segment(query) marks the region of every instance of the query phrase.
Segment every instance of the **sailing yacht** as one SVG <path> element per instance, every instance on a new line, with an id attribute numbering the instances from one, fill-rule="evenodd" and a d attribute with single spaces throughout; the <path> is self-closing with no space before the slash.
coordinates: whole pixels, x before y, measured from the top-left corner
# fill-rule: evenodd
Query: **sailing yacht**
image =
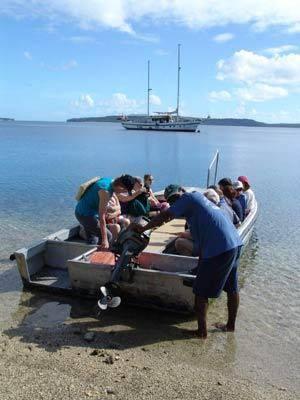
<path id="1" fill-rule="evenodd" d="M 177 91 L 177 107 L 175 111 L 169 112 L 158 112 L 154 115 L 150 115 L 149 111 L 150 107 L 150 93 L 152 89 L 150 89 L 150 61 L 148 61 L 148 79 L 147 102 L 147 116 L 139 118 L 132 120 L 127 120 L 122 122 L 122 126 L 127 129 L 132 130 L 144 130 L 167 131 L 192 132 L 200 132 L 199 125 L 202 121 L 201 119 L 184 118 L 179 116 L 180 94 L 180 73 L 181 69 L 180 60 L 180 43 L 178 46 L 178 68 Z"/>

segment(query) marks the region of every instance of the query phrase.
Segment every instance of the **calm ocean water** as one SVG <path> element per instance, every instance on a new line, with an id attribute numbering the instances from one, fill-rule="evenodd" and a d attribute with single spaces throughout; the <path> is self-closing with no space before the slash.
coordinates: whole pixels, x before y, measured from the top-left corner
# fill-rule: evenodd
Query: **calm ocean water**
<path id="1" fill-rule="evenodd" d="M 261 370 L 269 370 L 269 377 L 295 386 L 300 355 L 299 350 L 300 214 L 298 207 L 300 196 L 300 170 L 299 165 L 300 143 L 300 129 L 224 127 L 203 126 L 200 134 L 127 132 L 120 125 L 111 123 L 79 124 L 26 122 L 8 123 L 0 122 L 0 328 L 23 316 L 21 303 L 25 300 L 21 283 L 14 267 L 8 260 L 9 253 L 61 228 L 72 225 L 74 221 L 73 211 L 75 204 L 74 195 L 79 184 L 86 179 L 96 175 L 113 177 L 125 172 L 135 175 L 151 172 L 155 178 L 154 189 L 162 188 L 169 183 L 176 182 L 191 186 L 205 186 L 207 167 L 215 151 L 219 148 L 221 155 L 219 177 L 248 175 L 260 204 L 260 216 L 257 222 L 254 237 L 241 265 L 242 300 L 239 315 L 238 329 L 231 355 L 231 361 L 237 369 L 249 366 L 259 374 Z M 213 312 L 218 313 L 218 303 Z"/>

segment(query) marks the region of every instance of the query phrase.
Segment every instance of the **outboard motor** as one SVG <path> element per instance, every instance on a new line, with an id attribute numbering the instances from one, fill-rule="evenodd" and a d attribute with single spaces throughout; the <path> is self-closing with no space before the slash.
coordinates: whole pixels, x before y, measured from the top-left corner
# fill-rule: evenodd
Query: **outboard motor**
<path id="1" fill-rule="evenodd" d="M 112 272 L 110 281 L 100 288 L 101 294 L 102 296 L 98 302 L 98 305 L 101 310 L 106 310 L 108 307 L 115 308 L 119 306 L 121 302 L 121 298 L 117 295 L 119 290 L 118 283 L 120 280 L 122 271 L 126 270 L 127 268 L 131 268 L 134 258 L 147 247 L 150 239 L 150 232 L 148 231 L 140 234 L 128 228 L 125 230 L 121 231 L 112 249 L 117 257 L 117 260 L 114 268 Z M 144 223 L 147 223 L 146 219 Z"/>

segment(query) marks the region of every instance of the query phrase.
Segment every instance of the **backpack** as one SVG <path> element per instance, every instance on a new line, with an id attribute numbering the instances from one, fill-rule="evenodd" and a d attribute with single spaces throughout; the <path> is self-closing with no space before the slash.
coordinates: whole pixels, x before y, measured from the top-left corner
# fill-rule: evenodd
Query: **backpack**
<path id="1" fill-rule="evenodd" d="M 80 185 L 76 194 L 75 198 L 78 202 L 81 199 L 89 187 L 91 186 L 101 178 L 99 177 L 95 177 L 85 182 Z"/>

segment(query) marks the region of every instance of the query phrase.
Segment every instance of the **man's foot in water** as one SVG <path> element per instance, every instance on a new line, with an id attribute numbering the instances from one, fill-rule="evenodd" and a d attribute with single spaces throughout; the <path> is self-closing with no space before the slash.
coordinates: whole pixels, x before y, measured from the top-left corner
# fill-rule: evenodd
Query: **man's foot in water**
<path id="1" fill-rule="evenodd" d="M 206 339 L 207 337 L 207 331 L 201 331 L 197 329 L 198 330 L 186 330 L 187 333 L 191 336 L 203 339 Z"/>
<path id="2" fill-rule="evenodd" d="M 235 331 L 235 327 L 228 324 L 218 323 L 214 324 L 214 325 L 217 329 L 222 331 L 225 332 L 233 332 Z"/>

